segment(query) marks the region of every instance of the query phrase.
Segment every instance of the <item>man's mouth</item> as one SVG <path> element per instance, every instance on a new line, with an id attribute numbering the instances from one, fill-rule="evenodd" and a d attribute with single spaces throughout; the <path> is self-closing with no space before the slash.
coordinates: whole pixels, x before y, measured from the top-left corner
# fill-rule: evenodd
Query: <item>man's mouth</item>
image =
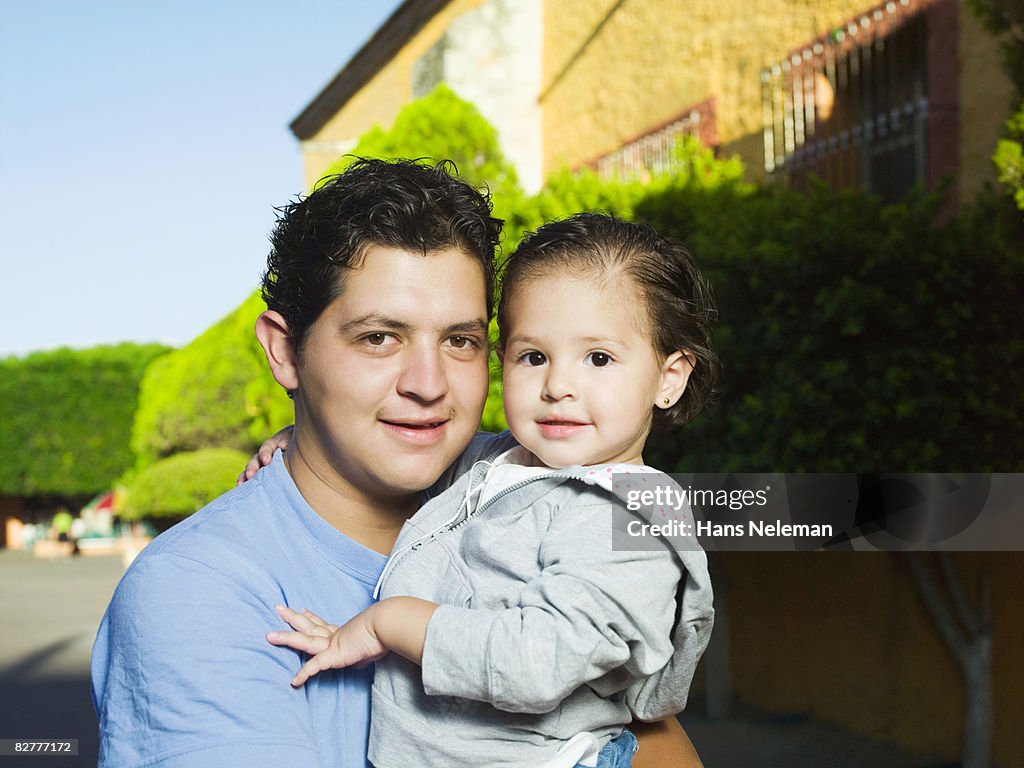
<path id="1" fill-rule="evenodd" d="M 446 419 L 431 421 L 412 421 L 382 420 L 383 422 L 392 426 L 408 429 L 421 429 L 425 430 L 435 428 L 447 422 Z"/>
<path id="2" fill-rule="evenodd" d="M 380 419 L 380 423 L 393 435 L 406 443 L 414 445 L 430 445 L 439 441 L 443 436 L 448 419 Z"/>

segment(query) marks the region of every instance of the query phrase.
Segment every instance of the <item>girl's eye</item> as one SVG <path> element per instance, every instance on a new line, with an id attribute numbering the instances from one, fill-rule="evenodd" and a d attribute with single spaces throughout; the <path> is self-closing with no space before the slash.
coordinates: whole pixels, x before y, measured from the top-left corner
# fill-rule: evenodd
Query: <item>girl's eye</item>
<path id="1" fill-rule="evenodd" d="M 546 356 L 542 353 L 534 351 L 523 353 L 518 360 L 523 364 L 529 366 L 539 366 L 546 363 Z"/>
<path id="2" fill-rule="evenodd" d="M 588 354 L 587 359 L 590 363 L 592 365 L 596 367 L 602 367 L 608 365 L 612 360 L 611 356 L 606 353 L 600 352 L 593 352 Z"/>

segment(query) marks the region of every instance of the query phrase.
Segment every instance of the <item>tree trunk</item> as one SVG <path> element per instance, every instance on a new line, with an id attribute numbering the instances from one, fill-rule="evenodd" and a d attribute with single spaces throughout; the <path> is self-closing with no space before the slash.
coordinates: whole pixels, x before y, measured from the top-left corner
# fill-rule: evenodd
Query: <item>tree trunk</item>
<path id="1" fill-rule="evenodd" d="M 924 562 L 920 553 L 913 552 L 907 554 L 912 574 L 927 609 L 947 648 L 959 664 L 965 685 L 963 737 L 961 756 L 961 768 L 989 768 L 993 726 L 991 621 L 990 592 L 987 574 L 983 572 L 979 581 L 978 607 L 974 608 L 966 596 L 962 581 L 954 569 L 948 553 L 940 552 L 936 557 L 948 596 L 948 601 L 941 594 L 932 570 Z"/>

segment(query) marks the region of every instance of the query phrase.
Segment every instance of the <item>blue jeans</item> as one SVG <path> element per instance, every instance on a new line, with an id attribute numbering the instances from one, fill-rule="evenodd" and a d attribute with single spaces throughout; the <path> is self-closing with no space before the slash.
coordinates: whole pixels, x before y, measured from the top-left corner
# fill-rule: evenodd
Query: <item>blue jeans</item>
<path id="1" fill-rule="evenodd" d="M 629 768 L 632 764 L 632 756 L 638 747 L 636 738 L 629 729 L 624 729 L 620 735 L 606 744 L 599 753 L 597 761 L 597 768 Z"/>

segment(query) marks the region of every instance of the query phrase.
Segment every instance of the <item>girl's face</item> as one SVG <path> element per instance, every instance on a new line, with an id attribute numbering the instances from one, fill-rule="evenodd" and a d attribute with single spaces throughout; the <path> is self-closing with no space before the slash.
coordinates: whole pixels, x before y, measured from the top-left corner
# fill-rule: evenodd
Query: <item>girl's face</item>
<path id="1" fill-rule="evenodd" d="M 517 288 L 509 305 L 507 342 L 503 354 L 503 398 L 508 425 L 516 439 L 550 468 L 607 463 L 641 463 L 643 447 L 651 426 L 653 406 L 665 407 L 666 397 L 673 404 L 681 394 L 689 371 L 688 362 L 677 353 L 663 361 L 654 349 L 647 327 L 644 300 L 628 276 L 606 277 L 563 274 L 536 276 Z"/>

